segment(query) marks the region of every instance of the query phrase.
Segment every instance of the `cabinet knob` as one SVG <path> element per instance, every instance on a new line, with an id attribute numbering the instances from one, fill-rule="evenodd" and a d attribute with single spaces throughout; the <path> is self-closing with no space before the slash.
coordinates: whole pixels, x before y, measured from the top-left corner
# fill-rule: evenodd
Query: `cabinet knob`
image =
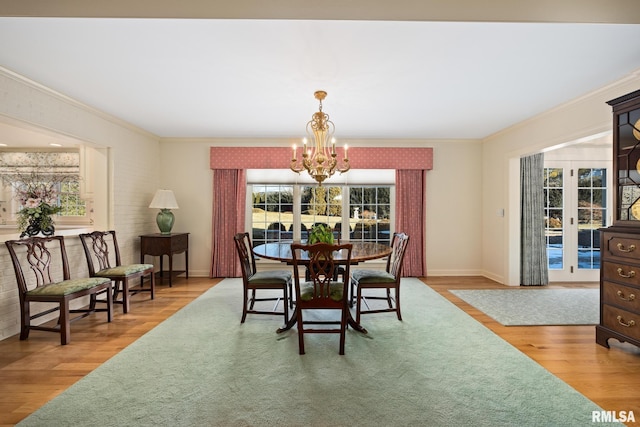
<path id="1" fill-rule="evenodd" d="M 627 273 L 623 273 L 623 269 L 619 267 L 617 270 L 617 272 L 620 277 L 627 278 L 632 278 L 635 276 L 635 272 L 636 271 L 632 270 Z"/>
<path id="2" fill-rule="evenodd" d="M 632 244 L 627 248 L 621 243 L 617 243 L 617 247 L 619 251 L 627 253 L 633 252 L 635 250 L 636 246 L 633 244 Z"/>
<path id="3" fill-rule="evenodd" d="M 617 296 L 622 300 L 627 301 L 631 301 L 635 300 L 635 294 L 629 294 L 629 297 L 625 297 L 623 292 L 619 290 L 617 292 Z"/>

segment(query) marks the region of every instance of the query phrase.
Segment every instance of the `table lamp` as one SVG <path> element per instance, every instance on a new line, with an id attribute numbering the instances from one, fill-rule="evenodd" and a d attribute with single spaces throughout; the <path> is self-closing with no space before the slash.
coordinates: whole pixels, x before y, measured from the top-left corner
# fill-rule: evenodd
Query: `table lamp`
<path id="1" fill-rule="evenodd" d="M 157 208 L 161 210 L 157 215 L 156 219 L 158 227 L 160 230 L 161 234 L 170 234 L 172 228 L 175 220 L 174 214 L 169 209 L 179 209 L 178 205 L 172 190 L 159 189 L 156 192 L 149 208 Z"/>

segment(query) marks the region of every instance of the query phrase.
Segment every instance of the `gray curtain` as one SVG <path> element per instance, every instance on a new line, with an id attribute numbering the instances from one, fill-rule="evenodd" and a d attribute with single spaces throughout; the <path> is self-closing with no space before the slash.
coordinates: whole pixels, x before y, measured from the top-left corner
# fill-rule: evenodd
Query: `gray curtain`
<path id="1" fill-rule="evenodd" d="M 521 253 L 520 284 L 524 286 L 548 285 L 548 271 L 544 219 L 544 155 L 541 153 L 522 158 L 520 162 L 521 179 Z"/>

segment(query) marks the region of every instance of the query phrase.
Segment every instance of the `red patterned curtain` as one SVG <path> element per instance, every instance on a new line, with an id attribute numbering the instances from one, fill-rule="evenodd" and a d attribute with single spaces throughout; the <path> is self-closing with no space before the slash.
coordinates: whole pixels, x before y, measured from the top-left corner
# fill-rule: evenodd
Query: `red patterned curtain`
<path id="1" fill-rule="evenodd" d="M 426 276 L 426 262 L 424 252 L 425 245 L 426 211 L 426 170 L 396 170 L 396 231 L 405 233 L 409 236 L 409 240 L 404 258 L 402 275 L 406 277 L 417 277 Z"/>
<path id="2" fill-rule="evenodd" d="M 211 277 L 240 277 L 241 274 L 233 241 L 233 237 L 235 233 L 244 231 L 246 187 L 245 169 L 280 169 L 288 166 L 288 160 L 291 155 L 291 149 L 283 147 L 210 147 L 210 164 L 214 174 L 213 223 Z M 396 169 L 396 230 L 404 232 L 411 237 L 405 258 L 403 269 L 403 276 L 426 276 L 425 245 L 426 214 L 425 209 L 426 171 L 432 169 L 433 159 L 433 148 L 373 148 L 353 147 L 348 150 L 352 169 Z"/>
<path id="3" fill-rule="evenodd" d="M 244 231 L 246 188 L 246 172 L 242 169 L 215 169 L 213 173 L 213 184 L 212 247 L 212 261 L 210 273 L 210 277 L 240 277 L 241 273 L 238 256 L 236 252 L 233 238 L 236 233 Z"/>

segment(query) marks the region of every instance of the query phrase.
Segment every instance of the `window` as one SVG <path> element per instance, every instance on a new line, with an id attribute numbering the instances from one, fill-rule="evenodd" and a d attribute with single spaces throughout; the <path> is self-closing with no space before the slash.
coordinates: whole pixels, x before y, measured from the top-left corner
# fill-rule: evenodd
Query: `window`
<path id="1" fill-rule="evenodd" d="M 80 196 L 80 185 L 78 180 L 74 182 L 65 182 L 60 184 L 58 191 L 58 200 L 59 204 L 62 208 L 62 211 L 57 215 L 67 217 L 82 217 L 86 216 L 86 203 Z"/>
<path id="2" fill-rule="evenodd" d="M 4 207 L 0 218 L 3 224 L 14 225 L 16 220 L 16 213 L 23 207 L 16 198 L 18 191 L 28 183 L 32 185 L 43 183 L 53 187 L 55 191 L 55 203 L 63 208 L 56 216 L 56 222 L 60 224 L 75 225 L 84 225 L 90 223 L 90 211 L 86 204 L 91 202 L 80 198 L 80 184 L 79 153 L 75 151 L 32 151 L 14 152 L 6 151 L 0 153 L 0 174 L 2 178 L 4 197 L 0 198 L 8 204 Z"/>
<path id="3" fill-rule="evenodd" d="M 249 184 L 247 193 L 250 198 L 250 209 L 246 210 L 253 213 L 248 220 L 254 245 L 272 242 L 298 240 L 307 240 L 307 230 L 320 223 L 329 225 L 333 230 L 335 238 L 343 241 L 352 240 L 375 242 L 389 245 L 392 231 L 394 198 L 394 185 L 363 186 L 355 185 L 327 186 L 307 185 Z"/>

